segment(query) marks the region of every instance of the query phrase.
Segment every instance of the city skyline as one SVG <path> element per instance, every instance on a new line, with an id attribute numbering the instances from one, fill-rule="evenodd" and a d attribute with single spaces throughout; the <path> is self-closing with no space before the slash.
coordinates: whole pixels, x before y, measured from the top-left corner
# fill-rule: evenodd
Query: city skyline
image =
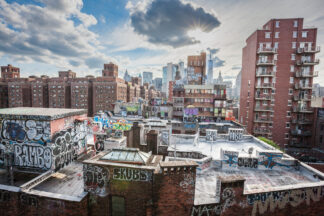
<path id="1" fill-rule="evenodd" d="M 66 2 L 41 0 L 37 1 L 29 0 L 16 2 L 0 0 L 0 32 L 2 44 L 0 48 L 0 65 L 11 64 L 21 68 L 22 78 L 31 75 L 43 75 L 56 76 L 57 71 L 70 69 L 76 72 L 78 77 L 91 74 L 97 76 L 101 74 L 102 65 L 111 61 L 117 63 L 122 76 L 126 68 L 132 76 L 147 71 L 153 71 L 153 77 L 162 77 L 162 67 L 169 62 L 177 63 L 180 59 L 185 62 L 188 55 L 199 54 L 201 50 L 211 49 L 215 52 L 214 78 L 220 69 L 224 76 L 234 80 L 240 70 L 242 62 L 242 49 L 249 34 L 262 27 L 263 23 L 272 18 L 281 18 L 304 17 L 305 26 L 314 26 L 318 27 L 317 45 L 324 47 L 324 17 L 321 13 L 322 5 L 320 1 L 312 1 L 312 5 L 306 5 L 307 1 L 274 1 L 270 4 L 264 1 L 228 1 L 224 2 L 220 1 L 118 1 L 118 3 L 99 1 L 72 1 Z M 324 83 L 324 76 L 320 73 L 318 77 L 314 79 L 315 83 Z M 324 64 L 319 64 L 314 70 L 322 71 Z M 191 14 L 189 21 L 185 22 L 184 14 Z M 322 51 L 317 57 L 323 61 L 324 57 Z M 152 14 L 159 14 L 159 18 L 152 19 Z M 184 12 L 175 14 L 174 10 Z M 169 20 L 177 20 L 171 24 Z M 261 10 L 266 6 L 267 10 Z"/>

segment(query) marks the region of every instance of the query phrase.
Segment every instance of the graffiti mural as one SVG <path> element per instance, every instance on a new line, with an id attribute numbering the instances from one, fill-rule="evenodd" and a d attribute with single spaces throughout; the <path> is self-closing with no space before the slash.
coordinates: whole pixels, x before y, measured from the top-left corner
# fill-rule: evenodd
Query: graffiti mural
<path id="1" fill-rule="evenodd" d="M 168 146 L 169 144 L 169 132 L 170 134 L 169 130 L 162 130 L 161 133 L 161 140 L 160 145 L 164 145 Z"/>
<path id="2" fill-rule="evenodd" d="M 235 203 L 235 199 L 234 201 L 235 195 L 235 193 L 233 189 L 231 188 L 225 188 L 222 193 L 221 200 L 221 204 L 210 204 L 197 206 L 193 206 L 191 213 L 191 216 L 199 216 L 220 215 L 228 208 L 234 205 Z"/>
<path id="3" fill-rule="evenodd" d="M 30 194 L 24 194 L 24 193 L 20 195 L 20 200 L 21 204 L 26 205 L 33 206 L 37 207 L 38 205 L 38 201 L 36 196 L 28 195 Z"/>
<path id="4" fill-rule="evenodd" d="M 50 169 L 52 165 L 52 153 L 51 148 L 35 144 L 25 144 L 21 145 L 17 144 L 15 145 L 14 146 L 14 165 L 22 167 L 31 167 L 43 169 Z"/>
<path id="5" fill-rule="evenodd" d="M 4 190 L 0 190 L 0 202 L 5 202 L 10 201 L 10 192 Z"/>
<path id="6" fill-rule="evenodd" d="M 241 167 L 256 168 L 258 168 L 258 160 L 257 158 L 243 157 L 239 157 L 238 160 L 238 166 Z"/>
<path id="7" fill-rule="evenodd" d="M 101 129 L 100 130 L 111 128 L 109 129 L 120 130 L 126 131 L 131 129 L 132 125 L 132 123 L 126 120 L 122 119 L 116 120 L 110 119 L 107 117 L 98 116 L 94 116 L 94 123 L 100 124 Z"/>
<path id="8" fill-rule="evenodd" d="M 259 154 L 259 164 L 265 167 L 266 168 L 271 169 L 275 167 L 276 166 L 286 167 L 288 168 L 290 167 L 286 165 L 281 163 L 282 159 L 282 153 L 274 153 L 266 152 L 262 152 L 260 153 Z"/>
<path id="9" fill-rule="evenodd" d="M 224 150 L 223 153 L 223 159 L 224 157 L 223 162 L 224 164 L 228 164 L 231 167 L 236 167 L 236 166 L 238 162 L 238 152 L 234 151 L 230 151 Z"/>
<path id="10" fill-rule="evenodd" d="M 206 141 L 216 141 L 217 135 L 217 130 L 207 129 L 206 130 Z"/>
<path id="11" fill-rule="evenodd" d="M 294 190 L 284 191 L 278 191 L 266 193 L 258 194 L 252 194 L 247 196 L 247 201 L 249 205 L 253 205 L 252 216 L 260 214 L 263 214 L 268 211 L 273 212 L 278 208 L 281 209 L 285 208 L 287 205 L 291 205 L 292 207 L 296 207 L 304 202 L 308 205 L 310 205 L 311 201 L 316 202 L 320 201 L 320 200 L 324 195 L 324 187 L 313 187 L 315 188 L 310 188 Z"/>
<path id="12" fill-rule="evenodd" d="M 188 174 L 184 174 L 183 176 L 183 180 L 179 183 L 180 187 L 184 190 L 182 191 L 189 193 L 194 194 L 195 186 L 195 182 L 194 177 L 192 173 Z"/>
<path id="13" fill-rule="evenodd" d="M 152 172 L 151 172 L 147 170 L 142 170 L 126 168 L 114 168 L 113 173 L 113 179 L 117 180 L 136 181 L 150 181 L 152 178 Z"/>
<path id="14" fill-rule="evenodd" d="M 105 196 L 109 194 L 106 191 L 106 187 L 108 186 L 109 176 L 109 171 L 106 169 L 102 167 L 93 165 L 85 164 L 83 166 L 84 187 L 85 191 L 96 194 L 100 196 Z"/>
<path id="15" fill-rule="evenodd" d="M 243 129 L 234 128 L 230 128 L 228 129 L 229 131 L 229 140 L 231 141 L 235 141 L 242 140 L 243 136 Z"/>
<path id="16" fill-rule="evenodd" d="M 23 120 L 3 120 L 2 123 L 1 135 L 3 139 L 7 139 L 7 140 L 19 142 L 21 143 L 25 141 L 34 142 L 40 144 L 44 144 L 49 141 L 50 137 L 50 123 L 47 121 L 24 120 Z"/>

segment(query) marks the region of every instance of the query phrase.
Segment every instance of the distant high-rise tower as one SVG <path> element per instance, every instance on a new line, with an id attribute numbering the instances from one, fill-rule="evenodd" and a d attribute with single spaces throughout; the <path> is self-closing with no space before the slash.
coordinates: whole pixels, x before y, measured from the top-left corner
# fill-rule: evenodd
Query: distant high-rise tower
<path id="1" fill-rule="evenodd" d="M 213 63 L 212 54 L 210 51 L 210 54 L 208 62 L 208 69 L 207 82 L 208 84 L 212 84 L 213 82 Z"/>

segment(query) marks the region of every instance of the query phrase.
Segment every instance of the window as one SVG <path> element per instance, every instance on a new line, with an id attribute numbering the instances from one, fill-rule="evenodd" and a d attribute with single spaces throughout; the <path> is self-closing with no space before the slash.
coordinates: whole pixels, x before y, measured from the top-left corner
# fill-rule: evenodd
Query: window
<path id="1" fill-rule="evenodd" d="M 290 123 L 288 122 L 286 122 L 286 128 L 290 128 Z"/>
<path id="2" fill-rule="evenodd" d="M 280 21 L 276 21 L 275 24 L 276 28 L 279 28 Z"/>
<path id="3" fill-rule="evenodd" d="M 296 57 L 295 59 L 296 55 L 295 54 L 291 54 L 291 60 L 296 60 Z"/>
<path id="4" fill-rule="evenodd" d="M 298 21 L 296 20 L 294 20 L 294 27 L 298 27 Z"/>
<path id="5" fill-rule="evenodd" d="M 289 89 L 289 95 L 292 95 L 293 93 L 293 89 Z"/>
<path id="6" fill-rule="evenodd" d="M 277 70 L 277 66 L 273 66 L 273 71 L 276 72 Z"/>
<path id="7" fill-rule="evenodd" d="M 276 83 L 276 78 L 274 78 L 276 77 L 272 78 L 272 83 Z"/>
<path id="8" fill-rule="evenodd" d="M 111 203 L 112 201 L 112 216 L 124 216 L 125 214 L 125 199 L 122 197 L 116 196 L 112 196 Z"/>
<path id="9" fill-rule="evenodd" d="M 303 31 L 302 34 L 302 38 L 307 38 L 307 31 Z"/>
<path id="10" fill-rule="evenodd" d="M 291 65 L 290 68 L 290 72 L 294 72 L 294 65 Z"/>
<path id="11" fill-rule="evenodd" d="M 276 42 L 274 44 L 274 48 L 278 49 L 278 44 L 280 43 Z"/>
<path id="12" fill-rule="evenodd" d="M 292 48 L 295 49 L 296 47 L 296 42 L 292 42 Z"/>
<path id="13" fill-rule="evenodd" d="M 290 83 L 293 84 L 294 82 L 294 77 L 290 77 Z"/>
<path id="14" fill-rule="evenodd" d="M 249 87 L 251 83 L 249 79 L 248 81 L 248 85 Z"/>
<path id="15" fill-rule="evenodd" d="M 279 33 L 281 32 L 275 32 L 275 38 L 279 38 Z"/>
<path id="16" fill-rule="evenodd" d="M 278 58 L 278 54 L 275 54 L 274 56 L 274 60 L 277 60 Z"/>
<path id="17" fill-rule="evenodd" d="M 293 31 L 293 38 L 297 38 L 297 31 Z"/>
<path id="18" fill-rule="evenodd" d="M 287 111 L 287 117 L 290 117 L 291 116 L 291 112 L 289 111 Z"/>
<path id="19" fill-rule="evenodd" d="M 320 130 L 323 131 L 324 129 L 324 125 L 322 123 Z"/>
<path id="20" fill-rule="evenodd" d="M 264 89 L 263 92 L 263 94 L 268 94 L 268 89 Z"/>
<path id="21" fill-rule="evenodd" d="M 265 32 L 265 38 L 270 38 L 271 36 L 271 32 Z"/>
<path id="22" fill-rule="evenodd" d="M 292 106 L 292 101 L 290 100 L 288 100 L 288 106 Z"/>
<path id="23" fill-rule="evenodd" d="M 285 133 L 285 139 L 289 139 L 289 134 L 287 133 Z"/>
<path id="24" fill-rule="evenodd" d="M 304 42 L 300 42 L 300 48 L 304 48 L 305 47 L 305 43 Z"/>
<path id="25" fill-rule="evenodd" d="M 266 48 L 269 49 L 271 48 L 271 43 L 266 43 Z"/>

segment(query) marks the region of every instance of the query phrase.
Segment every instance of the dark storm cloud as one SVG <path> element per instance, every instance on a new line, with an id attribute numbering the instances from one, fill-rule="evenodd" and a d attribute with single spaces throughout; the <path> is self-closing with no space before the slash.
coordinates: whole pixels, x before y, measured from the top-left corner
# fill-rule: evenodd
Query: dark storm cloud
<path id="1" fill-rule="evenodd" d="M 134 28 L 135 32 L 148 37 L 148 39 L 151 43 L 169 45 L 173 47 L 180 47 L 192 44 L 198 43 L 200 42 L 196 39 L 187 35 L 188 30 L 197 28 L 204 32 L 209 32 L 220 25 L 220 21 L 213 14 L 207 13 L 202 7 L 195 8 L 190 4 L 185 4 L 178 0 L 154 0 L 145 12 L 137 11 L 131 14 L 131 23 Z"/>

